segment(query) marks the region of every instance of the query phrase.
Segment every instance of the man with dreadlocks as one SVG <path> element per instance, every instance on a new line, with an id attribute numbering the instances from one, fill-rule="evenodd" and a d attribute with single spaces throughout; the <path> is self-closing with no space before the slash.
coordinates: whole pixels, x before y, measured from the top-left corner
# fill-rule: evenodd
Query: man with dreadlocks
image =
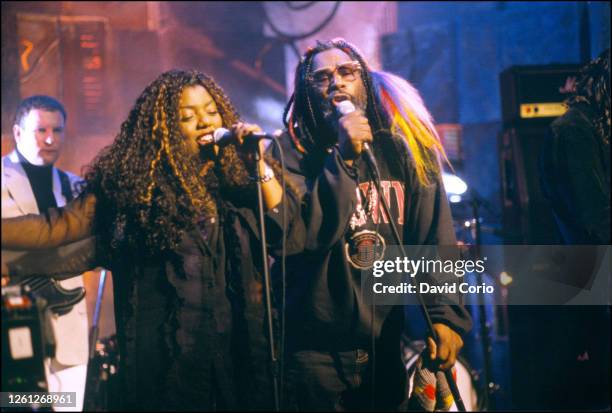
<path id="1" fill-rule="evenodd" d="M 566 101 L 568 108 L 566 113 L 552 122 L 540 154 L 540 174 L 543 192 L 549 200 L 564 243 L 570 245 L 611 245 L 610 205 L 611 201 L 610 186 L 611 177 L 610 148 L 611 107 L 610 92 L 610 48 L 582 68 L 573 92 Z M 526 316 L 539 320 L 546 319 L 545 327 L 537 323 L 531 336 L 546 349 L 555 348 L 554 355 L 545 354 L 539 367 L 553 379 L 551 384 L 538 392 L 538 398 L 529 408 L 606 410 L 610 408 L 610 307 L 593 305 L 583 306 L 525 307 Z M 582 287 L 587 282 L 579 271 L 572 280 L 567 280 L 570 284 Z M 558 388 L 572 388 L 571 392 L 559 395 Z M 589 254 L 581 253 L 581 259 L 588 259 Z"/>
<path id="2" fill-rule="evenodd" d="M 374 260 L 380 259 L 385 244 L 395 244 L 389 219 L 396 223 L 404 244 L 456 245 L 449 207 L 441 182 L 438 158 L 444 154 L 430 116 L 418 94 L 407 82 L 391 74 L 372 71 L 355 47 L 341 38 L 319 44 L 305 53 L 296 70 L 294 93 L 286 107 L 284 116 L 288 132 L 284 140 L 287 168 L 302 185 L 307 236 L 306 251 L 291 261 L 287 287 L 286 308 L 287 328 L 286 387 L 289 406 L 304 410 L 396 409 L 406 396 L 406 378 L 400 352 L 400 336 L 404 322 L 404 307 L 370 306 L 364 302 L 360 279 L 362 270 L 372 268 Z M 471 318 L 461 305 L 430 305 L 429 310 L 440 342 L 429 341 L 429 355 L 441 369 L 451 368 L 463 343 L 460 335 L 471 329 Z M 383 213 L 369 169 L 361 156 L 365 142 L 370 143 L 380 171 L 380 184 L 391 211 L 391 218 Z M 341 116 L 336 107 L 348 99 L 357 109 Z"/>
<path id="3" fill-rule="evenodd" d="M 551 134 L 546 141 L 545 148 L 541 153 L 541 160 L 543 187 L 552 204 L 561 232 L 566 243 L 571 244 L 610 244 L 610 102 L 610 48 L 584 67 L 574 93 L 566 102 L 569 108 L 567 112 L 551 124 Z"/>
<path id="4" fill-rule="evenodd" d="M 120 397 L 123 409 L 148 411 L 264 409 L 273 407 L 272 388 L 267 378 L 266 347 L 263 300 L 260 293 L 262 263 L 258 261 L 261 236 L 258 231 L 254 168 L 260 168 L 271 252 L 278 254 L 281 248 L 283 204 L 287 207 L 289 238 L 286 251 L 301 250 L 303 234 L 296 191 L 290 190 L 285 194 L 287 202 L 282 204 L 283 192 L 276 177 L 282 172 L 271 159 L 255 161 L 244 137 L 259 128 L 241 122 L 238 114 L 220 87 L 209 77 L 199 72 L 174 70 L 162 74 L 145 89 L 135 104 L 115 141 L 96 158 L 85 176 L 84 194 L 63 208 L 50 210 L 43 216 L 28 216 L 2 222 L 2 248 L 35 249 L 55 247 L 96 235 L 95 254 L 86 245 L 62 265 L 53 265 L 46 260 L 45 274 L 68 273 L 102 265 L 112 270 L 120 361 Z M 213 132 L 221 126 L 232 130 L 234 142 L 220 147 L 213 143 Z M 39 270 L 35 262 L 20 264 L 22 273 Z"/>

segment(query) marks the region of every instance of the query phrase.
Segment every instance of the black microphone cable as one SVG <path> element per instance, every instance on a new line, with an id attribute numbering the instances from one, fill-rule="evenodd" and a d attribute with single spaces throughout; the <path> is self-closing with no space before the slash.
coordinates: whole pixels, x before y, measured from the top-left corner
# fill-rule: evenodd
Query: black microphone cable
<path id="1" fill-rule="evenodd" d="M 375 231 L 379 234 L 380 222 L 384 219 L 380 212 L 380 203 L 383 195 L 381 193 L 380 171 L 374 158 L 374 154 L 370 146 L 367 142 L 363 142 L 363 154 L 367 164 L 370 177 L 374 186 L 375 187 L 370 189 L 376 191 L 376 201 L 374 207 L 377 209 L 376 214 L 380 214 L 376 224 Z M 376 311 L 375 294 L 372 294 L 371 317 L 371 356 L 370 360 L 371 372 L 371 410 L 374 410 L 376 397 L 376 340 L 375 323 Z M 389 214 L 388 218 L 392 222 L 392 217 Z M 375 244 L 373 248 L 377 248 Z M 373 254 L 377 254 L 375 250 Z"/>

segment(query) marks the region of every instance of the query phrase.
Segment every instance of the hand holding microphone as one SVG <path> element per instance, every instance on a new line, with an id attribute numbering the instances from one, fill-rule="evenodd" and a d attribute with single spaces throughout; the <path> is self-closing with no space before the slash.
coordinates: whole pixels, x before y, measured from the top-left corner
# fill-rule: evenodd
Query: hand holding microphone
<path id="1" fill-rule="evenodd" d="M 221 147 L 234 142 L 240 155 L 248 157 L 254 154 L 256 148 L 260 158 L 262 158 L 265 148 L 262 140 L 270 140 L 276 138 L 262 131 L 258 125 L 240 122 L 233 125 L 230 130 L 222 127 L 215 130 L 213 134 L 213 143 L 218 146 Z"/>
<path id="2" fill-rule="evenodd" d="M 365 152 L 372 162 L 374 159 L 369 144 L 373 139 L 373 135 L 368 120 L 361 111 L 357 111 L 352 102 L 348 100 L 344 100 L 337 104 L 337 111 L 342 115 L 339 120 L 339 132 L 338 141 L 342 155 L 347 162 L 351 165 L 353 160 L 359 157 L 362 152 Z"/>
<path id="3" fill-rule="evenodd" d="M 258 125 L 240 122 L 233 125 L 230 130 L 222 127 L 215 130 L 213 134 L 214 144 L 222 146 L 232 143 L 236 143 L 241 147 L 246 144 L 246 145 L 260 143 L 261 147 L 261 141 L 265 139 L 274 139 L 272 137 L 262 131 Z"/>
<path id="4" fill-rule="evenodd" d="M 231 143 L 235 143 L 238 155 L 242 158 L 249 170 L 253 171 L 257 162 L 261 176 L 271 175 L 270 169 L 265 163 L 263 159 L 265 148 L 263 141 L 275 139 L 275 136 L 264 133 L 259 126 L 240 122 L 231 126 L 231 130 L 224 128 L 219 128 L 214 131 L 213 136 L 214 145 L 221 147 Z"/>
<path id="5" fill-rule="evenodd" d="M 283 194 L 283 188 L 277 180 L 271 167 L 266 164 L 263 157 L 264 149 L 263 140 L 272 140 L 276 139 L 278 135 L 272 135 L 264 133 L 259 126 L 250 124 L 240 123 L 233 125 L 231 130 L 220 128 L 216 129 L 213 134 L 214 144 L 219 148 L 230 143 L 238 143 L 236 147 L 238 154 L 244 161 L 249 172 L 253 178 L 261 183 L 261 192 L 263 203 L 267 209 L 275 208 L 281 202 Z"/>

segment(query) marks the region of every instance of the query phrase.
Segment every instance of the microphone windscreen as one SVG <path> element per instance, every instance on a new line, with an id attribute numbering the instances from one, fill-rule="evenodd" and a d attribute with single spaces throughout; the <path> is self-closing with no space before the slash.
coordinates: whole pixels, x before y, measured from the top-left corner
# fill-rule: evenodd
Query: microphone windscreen
<path id="1" fill-rule="evenodd" d="M 222 127 L 216 129 L 213 134 L 214 142 L 217 143 L 224 139 L 225 136 L 231 132 L 227 129 Z"/>
<path id="2" fill-rule="evenodd" d="M 338 112 L 343 115 L 346 115 L 355 111 L 356 109 L 354 105 L 351 101 L 347 100 L 345 100 L 338 103 L 337 108 Z"/>

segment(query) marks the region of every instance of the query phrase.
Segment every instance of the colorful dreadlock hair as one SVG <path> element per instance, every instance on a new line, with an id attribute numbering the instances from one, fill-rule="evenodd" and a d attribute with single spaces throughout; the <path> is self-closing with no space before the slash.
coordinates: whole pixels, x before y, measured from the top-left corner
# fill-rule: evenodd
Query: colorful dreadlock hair
<path id="1" fill-rule="evenodd" d="M 430 183 L 430 178 L 441 170 L 440 160 L 450 165 L 433 122 L 432 116 L 426 107 L 418 91 L 407 81 L 391 73 L 380 71 L 373 71 L 371 74 L 376 95 L 384 109 L 386 115 L 390 121 L 390 129 L 392 134 L 402 136 L 405 140 L 413 160 L 419 181 L 425 184 Z"/>
<path id="2" fill-rule="evenodd" d="M 419 182 L 425 185 L 431 184 L 431 178 L 441 170 L 440 158 L 448 163 L 445 153 L 433 124 L 432 118 L 415 88 L 406 81 L 389 73 L 372 71 L 356 47 L 343 39 L 339 38 L 322 43 L 318 41 L 316 46 L 307 50 L 296 69 L 294 91 L 284 111 L 283 119 L 287 130 L 297 150 L 306 155 L 316 155 L 335 143 L 335 136 L 330 136 L 330 131 L 326 126 L 320 111 L 314 110 L 313 99 L 313 90 L 309 82 L 314 56 L 319 53 L 334 48 L 341 50 L 362 66 L 361 77 L 367 95 L 366 116 L 375 135 L 381 131 L 389 131 L 405 138 L 409 153 L 413 160 Z"/>

